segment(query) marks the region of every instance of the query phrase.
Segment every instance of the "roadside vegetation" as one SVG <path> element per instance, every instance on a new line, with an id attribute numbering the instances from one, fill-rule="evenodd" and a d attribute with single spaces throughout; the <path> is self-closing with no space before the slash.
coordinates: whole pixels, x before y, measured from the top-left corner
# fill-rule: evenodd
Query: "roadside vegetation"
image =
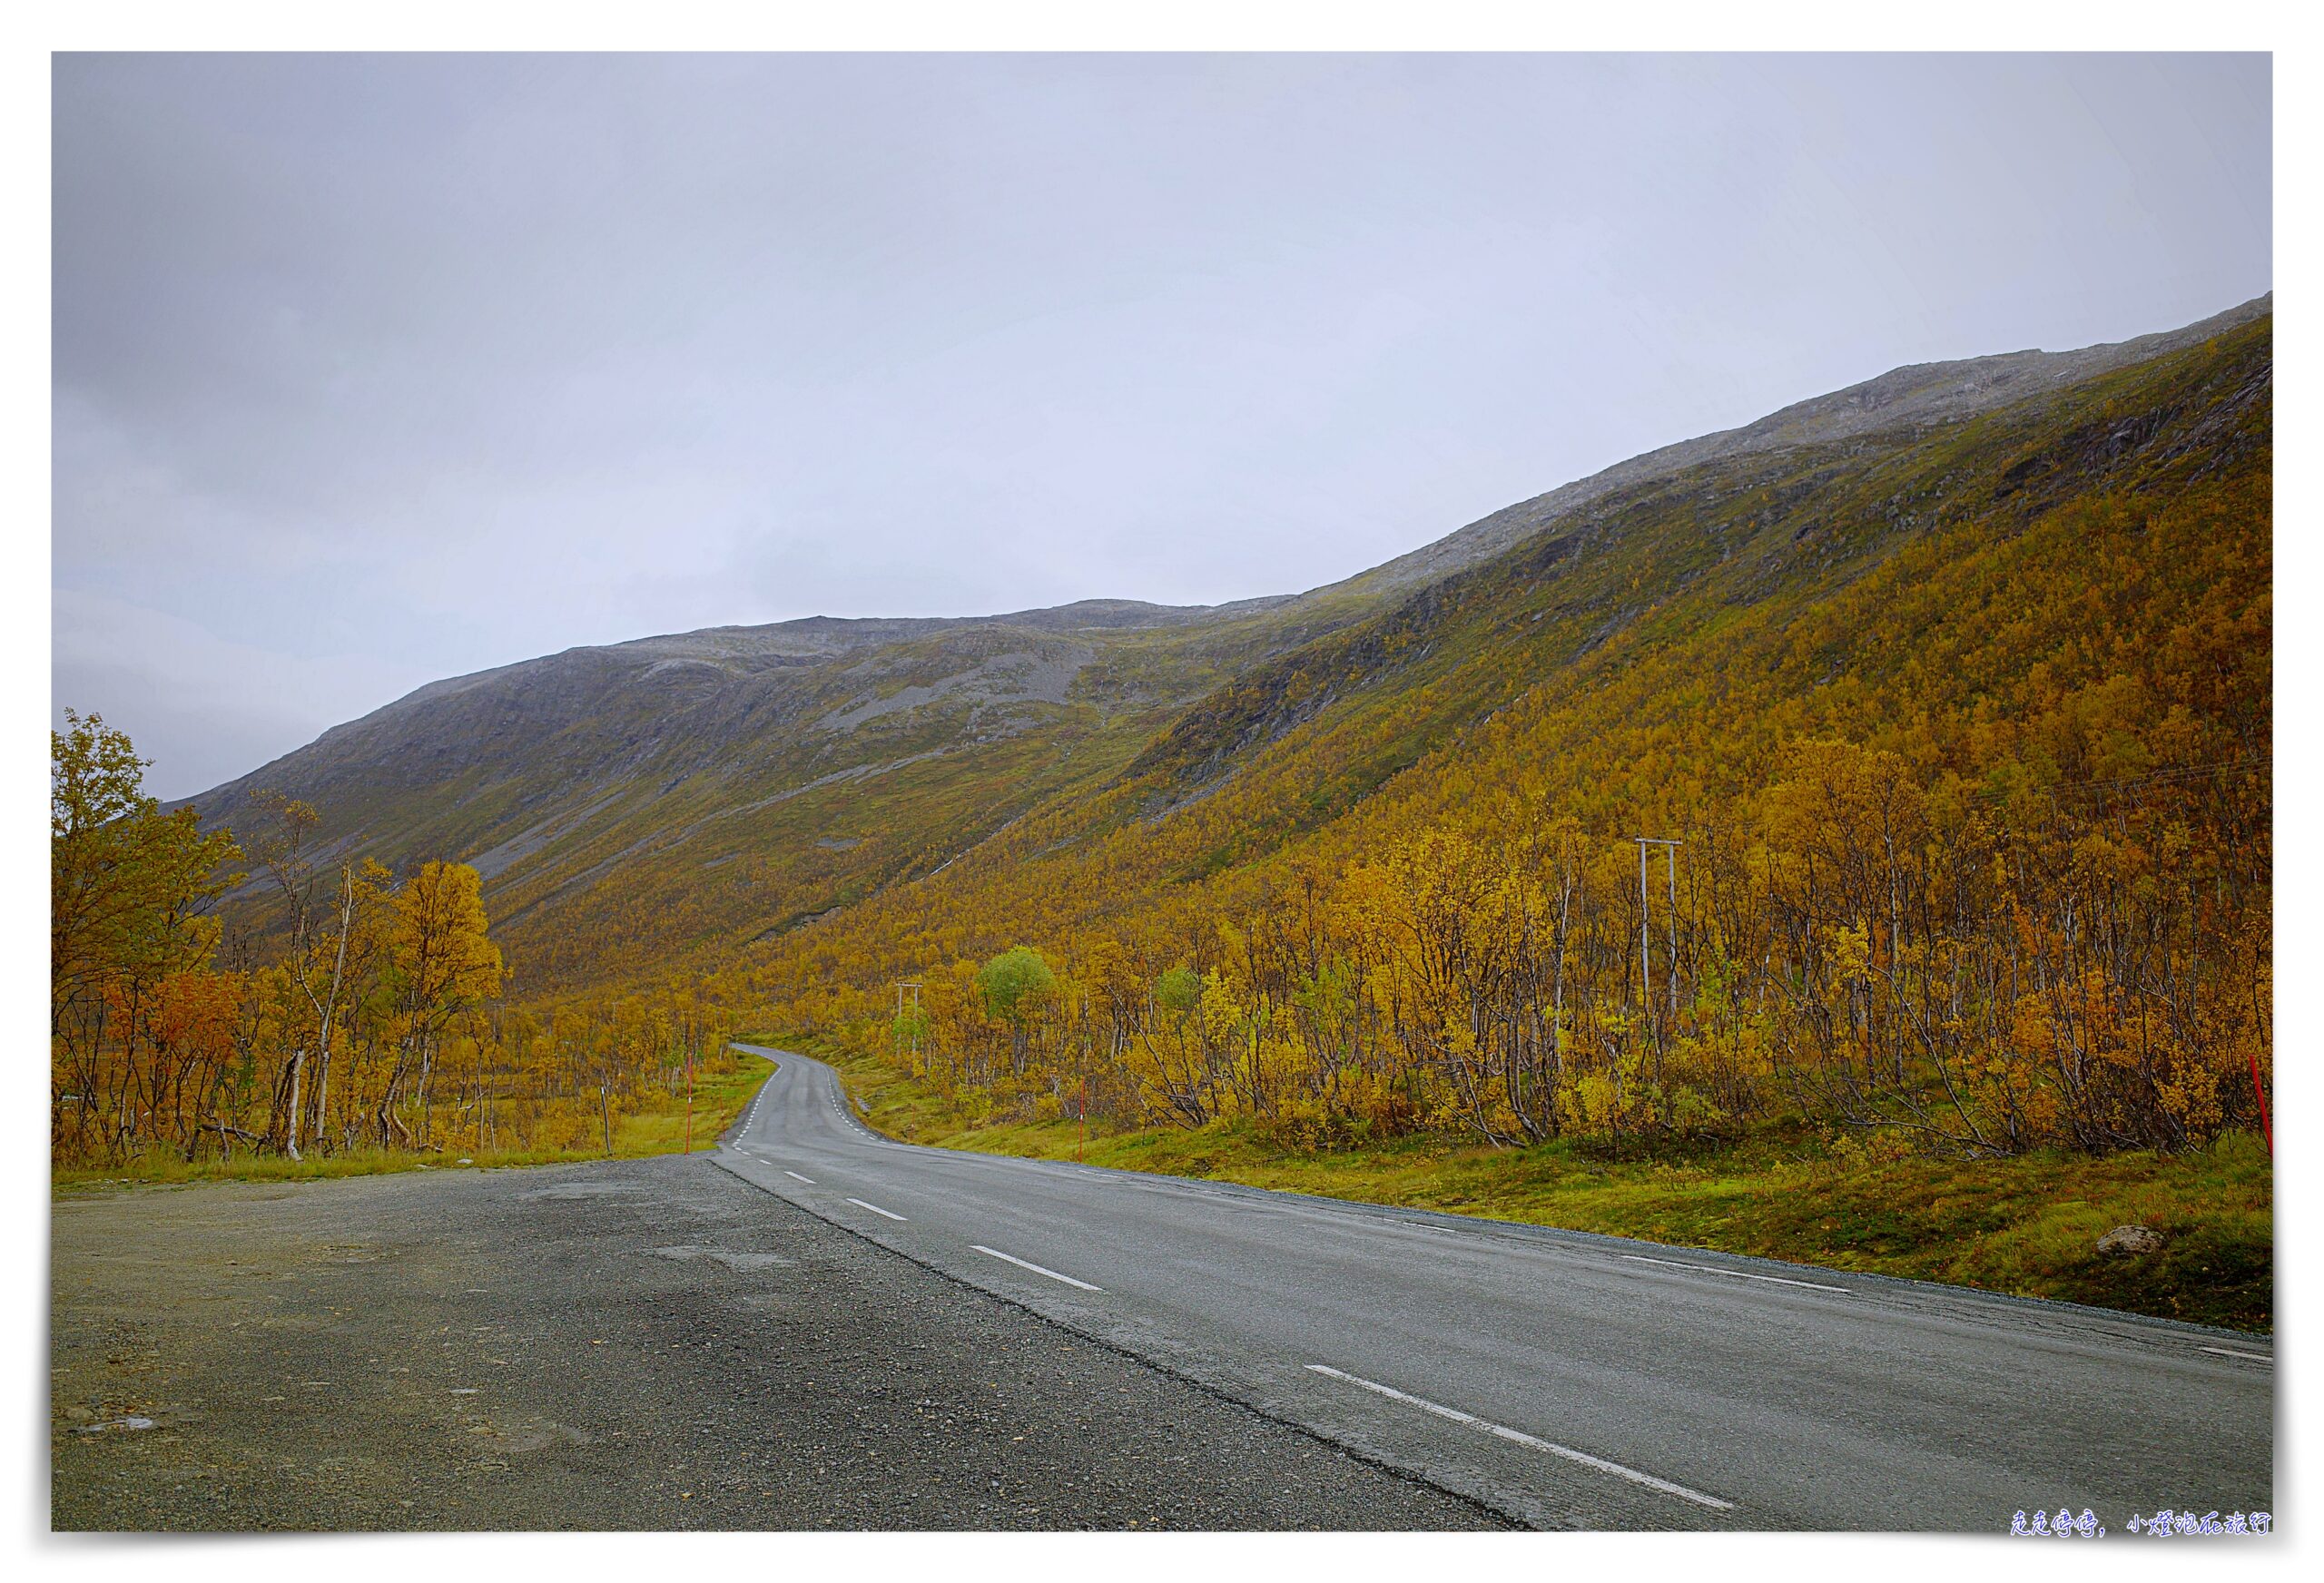
<path id="1" fill-rule="evenodd" d="M 688 1085 L 724 1096 L 743 1077 L 725 1043 L 722 1015 L 691 986 L 511 1005 L 505 993 L 511 971 L 491 937 L 478 870 L 465 864 L 418 860 L 400 872 L 316 842 L 319 815 L 302 801 L 269 796 L 247 831 L 202 830 L 191 808 L 166 812 L 142 786 L 145 766 L 126 736 L 95 718 L 68 714 L 68 731 L 52 733 L 51 1159 L 59 1179 L 340 1175 L 468 1158 L 501 1164 L 664 1151 L 682 1146 Z M 216 904 L 245 885 L 270 906 L 269 929 L 227 930 Z"/>
<path id="2" fill-rule="evenodd" d="M 110 1184 L 183 1184 L 209 1181 L 290 1181 L 431 1169 L 502 1168 L 614 1158 L 625 1159 L 715 1149 L 720 1136 L 740 1117 L 772 1070 L 764 1061 L 727 1051 L 698 1062 L 690 1116 L 684 1093 L 655 1096 L 645 1108 L 626 1112 L 615 1122 L 610 1154 L 596 1141 L 563 1146 L 486 1149 L 468 1154 L 364 1148 L 309 1154 L 295 1159 L 282 1154 L 245 1152 L 228 1157 L 208 1154 L 191 1161 L 172 1151 L 147 1150 L 109 1165 L 56 1165 L 51 1176 L 58 1190 Z"/>
<path id="3" fill-rule="evenodd" d="M 1052 1159 L 1624 1236 L 2088 1304 L 2245 1331 L 2272 1330 L 2272 1176 L 2267 1147 L 2256 1135 L 2230 1132 L 2204 1148 L 2171 1155 L 2140 1150 L 2094 1159 L 2047 1149 L 2001 1161 L 1935 1157 L 1882 1140 L 1829 1136 L 1812 1128 L 1769 1126 L 1714 1150 L 1634 1145 L 1624 1153 L 1567 1139 L 1512 1149 L 1435 1135 L 1319 1152 L 1286 1149 L 1245 1120 L 1196 1127 L 1118 1127 L 1105 1119 L 966 1126 L 938 1092 L 886 1065 L 804 1040 L 794 1046 L 835 1062 L 874 1126 L 897 1138 L 937 1146 Z M 2161 1252 L 2132 1259 L 2100 1254 L 2097 1239 L 2124 1223 L 2152 1226 L 2164 1237 Z"/>

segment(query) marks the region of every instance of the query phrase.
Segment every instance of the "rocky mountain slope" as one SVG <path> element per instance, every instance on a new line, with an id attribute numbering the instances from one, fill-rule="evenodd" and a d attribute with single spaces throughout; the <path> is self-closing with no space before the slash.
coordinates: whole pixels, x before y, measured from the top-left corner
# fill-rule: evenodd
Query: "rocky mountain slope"
<path id="1" fill-rule="evenodd" d="M 1716 589 L 1722 609 L 1769 608 L 1839 585 L 1945 516 L 1955 490 L 2023 516 L 2108 476 L 2152 473 L 2159 446 L 2202 450 L 2207 412 L 2229 414 L 2211 440 L 2230 441 L 2252 396 L 2181 379 L 2093 396 L 2102 386 L 2233 339 L 2244 352 L 2219 367 L 2265 392 L 2266 297 L 2186 329 L 2073 353 L 2025 353 L 1905 369 L 1731 430 L 1654 452 L 1502 511 L 1352 580 L 1301 595 L 1202 609 L 1104 601 L 983 618 L 800 622 L 713 629 L 581 649 L 429 685 L 193 802 L 208 821 L 243 826 L 261 788 L 315 801 L 332 841 L 394 863 L 440 856 L 476 863 L 522 984 L 547 988 L 616 979 L 734 954 L 950 865 L 1023 821 L 1064 842 L 1128 820 L 1168 820 L 1257 762 L 1332 739 L 1290 805 L 1249 811 L 1200 861 L 1213 868 L 1355 806 L 1390 777 L 1544 677 L 1579 675 L 1662 601 Z M 1020 861 L 1020 838 L 987 848 Z"/>

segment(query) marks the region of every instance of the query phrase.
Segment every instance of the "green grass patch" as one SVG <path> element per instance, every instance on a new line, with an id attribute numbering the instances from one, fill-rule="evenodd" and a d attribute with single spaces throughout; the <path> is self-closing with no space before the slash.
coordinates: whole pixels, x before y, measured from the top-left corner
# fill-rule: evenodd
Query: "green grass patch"
<path id="1" fill-rule="evenodd" d="M 1908 1155 L 1894 1158 L 1796 1128 L 1771 1127 L 1728 1146 L 1626 1159 L 1561 1141 L 1506 1151 L 1441 1136 L 1399 1139 L 1361 1149 L 1305 1154 L 1277 1146 L 1247 1123 L 1220 1123 L 1200 1129 L 1151 1128 L 1113 1132 L 1093 1124 L 1082 1157 L 1093 1165 L 1566 1228 L 2072 1302 L 2252 1332 L 2272 1330 L 2272 1167 L 2259 1138 L 2231 1132 L 2211 1148 L 2179 1155 L 2132 1153 L 2095 1159 L 2053 1154 L 1979 1161 Z M 810 1043 L 798 1045 L 837 1065 L 877 1128 L 908 1142 L 1029 1157 L 1070 1160 L 1083 1145 L 1075 1121 L 964 1126 L 934 1092 L 878 1063 Z M 2094 1244 L 2109 1229 L 2130 1222 L 2153 1225 L 2166 1239 L 2160 1253 L 2129 1259 L 2102 1256 Z"/>
<path id="2" fill-rule="evenodd" d="M 714 1148 L 719 1136 L 738 1119 L 773 1069 L 757 1057 L 740 1057 L 731 1072 L 698 1074 L 690 1131 L 692 1150 L 700 1152 Z M 684 1098 L 681 1095 L 670 1105 L 632 1114 L 615 1124 L 614 1156 L 625 1159 L 684 1151 L 689 1132 Z"/>

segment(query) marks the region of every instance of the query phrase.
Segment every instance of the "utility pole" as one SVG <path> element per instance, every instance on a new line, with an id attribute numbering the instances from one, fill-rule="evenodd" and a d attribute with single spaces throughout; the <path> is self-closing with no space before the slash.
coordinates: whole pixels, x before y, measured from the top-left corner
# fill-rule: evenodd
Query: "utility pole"
<path id="1" fill-rule="evenodd" d="M 1634 838 L 1640 850 L 1641 953 L 1641 1009 L 1650 1003 L 1649 952 L 1650 938 L 1649 876 L 1649 847 L 1659 846 L 1665 850 L 1669 873 L 1669 996 L 1670 1015 L 1674 1021 L 1679 1009 L 1677 966 L 1678 944 L 1678 923 L 1675 873 L 1676 850 L 1684 843 L 1674 838 Z"/>

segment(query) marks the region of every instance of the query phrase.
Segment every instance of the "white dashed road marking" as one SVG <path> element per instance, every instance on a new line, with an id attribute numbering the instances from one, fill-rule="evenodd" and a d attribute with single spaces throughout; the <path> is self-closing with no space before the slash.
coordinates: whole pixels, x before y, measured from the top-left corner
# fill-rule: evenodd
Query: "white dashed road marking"
<path id="1" fill-rule="evenodd" d="M 814 1185 L 813 1180 L 799 1174 L 786 1169 L 783 1174 L 790 1176 L 798 1181 L 809 1185 Z"/>
<path id="2" fill-rule="evenodd" d="M 2230 1349 L 2205 1345 L 2198 1349 L 2203 1352 L 2227 1357 L 2270 1362 L 2273 1361 L 2270 1356 Z"/>
<path id="3" fill-rule="evenodd" d="M 1849 1289 L 1836 1286 L 1781 1277 L 1777 1277 L 1693 1263 L 1632 1254 L 1619 1255 L 1631 1262 L 1640 1262 L 1713 1274 L 1846 1294 Z"/>
<path id="4" fill-rule="evenodd" d="M 895 1221 L 901 1222 L 906 1220 L 905 1216 L 857 1198 L 849 1197 L 845 1201 Z"/>
<path id="5" fill-rule="evenodd" d="M 1475 1416 L 1322 1364 L 1310 1363 L 1307 1369 L 1421 1409 L 1439 1417 L 1481 1429 L 1498 1437 L 1576 1462 L 1657 1490 L 1713 1509 L 1732 1510 L 1733 1503 L 1587 1453 L 1556 1444 Z"/>
<path id="6" fill-rule="evenodd" d="M 1102 1293 L 1103 1289 L 1091 1283 L 1064 1274 L 980 1244 L 971 1244 L 973 1250 L 1080 1290 L 1095 1293 Z"/>

